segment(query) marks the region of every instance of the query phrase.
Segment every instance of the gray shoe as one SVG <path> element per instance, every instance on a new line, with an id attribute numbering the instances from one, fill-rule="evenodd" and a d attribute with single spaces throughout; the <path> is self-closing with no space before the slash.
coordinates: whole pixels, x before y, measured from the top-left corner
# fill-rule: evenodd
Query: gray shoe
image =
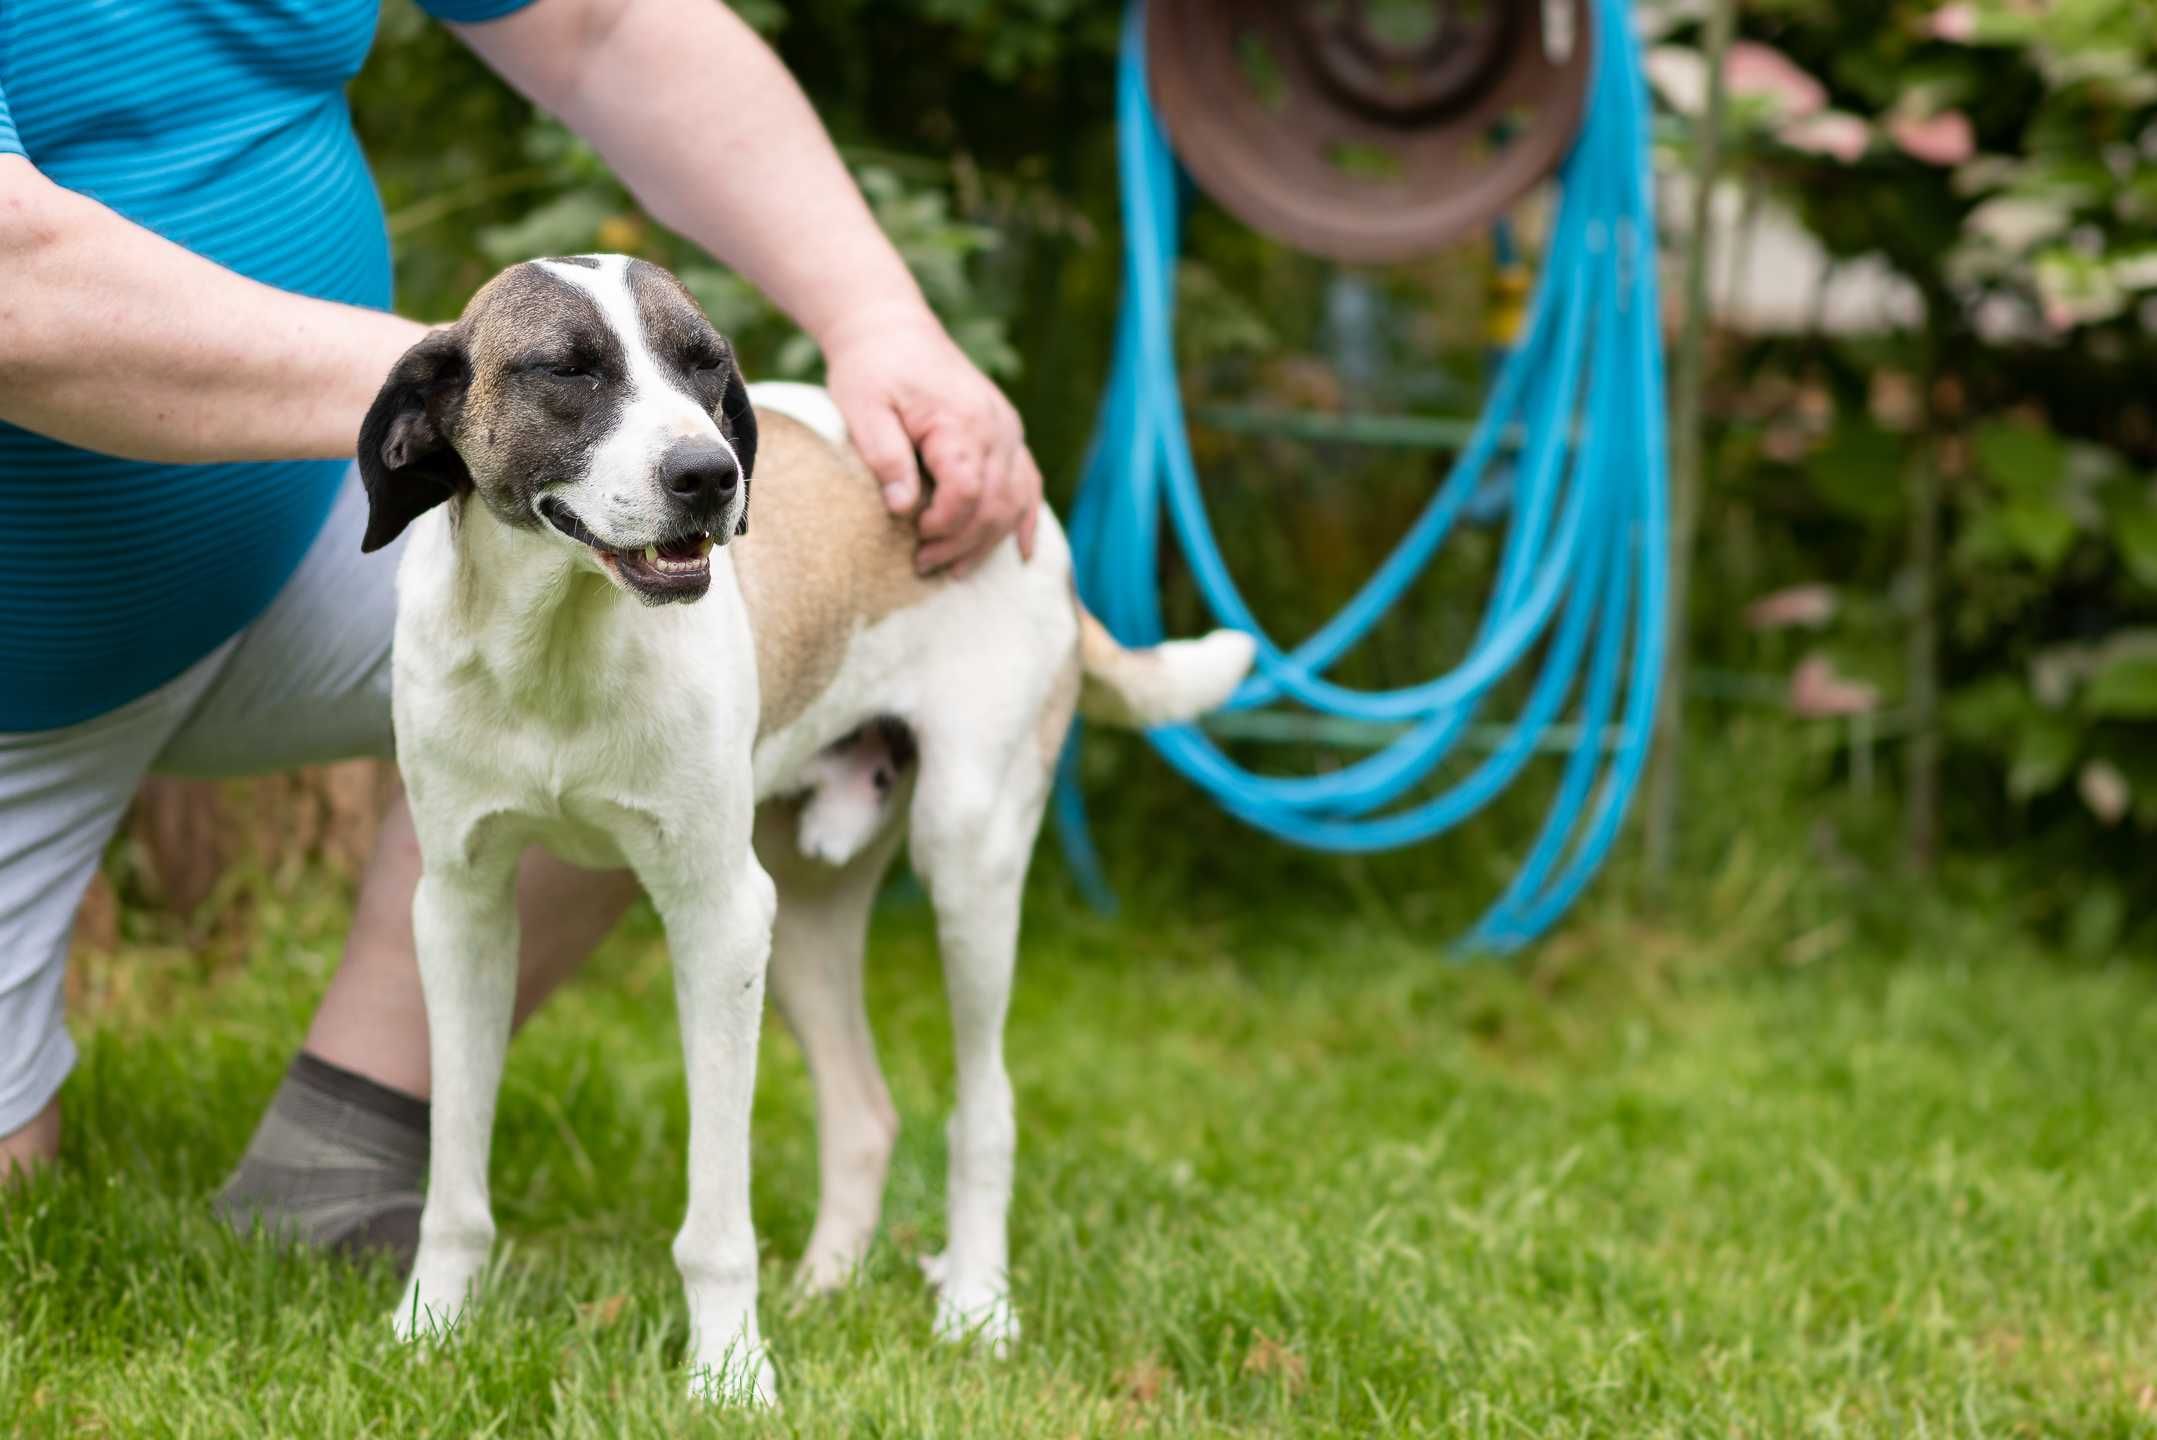
<path id="1" fill-rule="evenodd" d="M 296 1057 L 241 1160 L 214 1202 L 218 1213 L 238 1234 L 255 1231 L 354 1256 L 387 1258 L 406 1271 L 416 1251 L 428 1147 L 428 1103 L 302 1052 Z"/>

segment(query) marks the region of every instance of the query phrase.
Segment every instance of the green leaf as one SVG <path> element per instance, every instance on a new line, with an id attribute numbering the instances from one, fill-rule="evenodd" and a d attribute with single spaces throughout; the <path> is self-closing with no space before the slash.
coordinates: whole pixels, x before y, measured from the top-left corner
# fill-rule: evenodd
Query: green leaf
<path id="1" fill-rule="evenodd" d="M 2055 497 L 2066 475 L 2067 450 L 2058 437 L 2046 429 L 2020 421 L 2004 421 L 1988 424 L 1977 431 L 1973 443 L 1977 461 L 1984 473 L 2012 496 L 2034 498 Z"/>
<path id="2" fill-rule="evenodd" d="M 2146 586 L 2157 588 L 2157 506 L 2153 506 L 2146 497 L 2138 497 L 2135 501 L 2116 506 L 2110 514 L 2109 532 L 2123 563 L 2136 580 Z"/>
<path id="3" fill-rule="evenodd" d="M 2108 882 L 2098 882 L 2085 889 L 2069 912 L 2067 934 L 2069 946 L 2077 955 L 2089 960 L 2104 959 L 2116 946 L 2123 930 L 2127 911 L 2126 902 L 2118 887 Z"/>
<path id="4" fill-rule="evenodd" d="M 1944 718 L 1950 734 L 1966 742 L 2004 747 L 2009 738 L 2028 722 L 2035 709 L 2026 686 L 2015 675 L 1998 670 L 1957 690 L 1945 703 Z"/>
<path id="5" fill-rule="evenodd" d="M 775 358 L 774 369 L 779 376 L 796 379 L 809 379 L 815 376 L 821 363 L 821 351 L 813 339 L 806 334 L 797 332 L 788 338 L 781 346 Z"/>
<path id="6" fill-rule="evenodd" d="M 2008 791 L 2013 800 L 2024 801 L 2052 790 L 2065 780 L 2079 754 L 2082 738 L 2080 730 L 2065 716 L 2041 713 L 2032 717 L 2018 737 L 2008 776 Z"/>
<path id="7" fill-rule="evenodd" d="M 736 334 L 770 318 L 773 309 L 752 286 L 735 272 L 708 265 L 691 265 L 680 268 L 678 276 L 715 326 L 725 334 Z"/>
<path id="8" fill-rule="evenodd" d="M 2048 314 L 2072 325 L 2095 324 L 2117 317 L 2126 309 L 2129 296 L 2118 284 L 2109 266 L 2100 258 L 2086 256 L 2068 246 L 2052 246 L 2038 254 L 2032 263 L 2037 289 Z"/>
<path id="9" fill-rule="evenodd" d="M 2037 497 L 2017 497 L 1999 509 L 1998 518 L 2003 533 L 2014 549 L 2044 572 L 2054 570 L 2073 546 L 2077 529 L 2073 516 L 2062 503 Z"/>
<path id="10" fill-rule="evenodd" d="M 619 210 L 619 197 L 599 189 L 579 189 L 568 192 L 527 212 L 517 221 L 482 229 L 475 238 L 480 251 L 497 264 L 506 265 L 537 256 L 573 254 L 589 250 L 600 224 Z"/>
<path id="11" fill-rule="evenodd" d="M 2157 718 L 2157 658 L 2146 654 L 2127 653 L 2117 655 L 2106 662 L 2083 693 L 2083 705 L 2090 714 L 2111 718 Z"/>
<path id="12" fill-rule="evenodd" d="M 1839 424 L 1826 443 L 1807 460 L 1807 470 L 1817 494 L 1831 506 L 1859 519 L 1878 523 L 1892 520 L 1902 513 L 1905 498 L 1902 473 L 1907 453 L 1907 442 L 1866 419 Z"/>

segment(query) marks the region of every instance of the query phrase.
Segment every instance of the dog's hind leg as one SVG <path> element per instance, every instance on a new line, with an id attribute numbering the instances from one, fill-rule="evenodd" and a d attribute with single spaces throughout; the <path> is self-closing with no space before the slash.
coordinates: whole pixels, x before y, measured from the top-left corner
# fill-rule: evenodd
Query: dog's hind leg
<path id="1" fill-rule="evenodd" d="M 515 905 L 515 846 L 497 843 L 472 864 L 426 865 L 415 895 L 413 915 L 417 955 L 427 1013 L 433 1097 L 430 1120 L 430 1168 L 414 1267 L 393 1320 L 398 1337 L 408 1340 L 453 1327 L 469 1300 L 494 1239 L 488 1176 L 492 1131 L 517 982 L 518 926 Z"/>
<path id="2" fill-rule="evenodd" d="M 844 866 L 835 868 L 804 856 L 798 847 L 795 805 L 772 802 L 759 813 L 757 851 L 778 884 L 779 897 L 770 975 L 774 1002 L 805 1055 L 816 1090 L 819 1190 L 818 1215 L 799 1270 L 800 1285 L 811 1294 L 829 1290 L 847 1281 L 866 1253 L 879 1220 L 888 1166 L 898 1129 L 897 1115 L 879 1065 L 865 1007 L 863 970 L 870 911 L 903 832 L 890 824 Z"/>
<path id="3" fill-rule="evenodd" d="M 957 742 L 940 749 L 924 736 L 920 789 L 913 808 L 912 855 L 935 905 L 953 1032 L 957 1098 L 948 1131 L 947 1249 L 931 1273 L 939 1285 L 936 1325 L 940 1338 L 980 1338 L 1000 1353 L 1016 1339 L 1019 1326 L 1009 1301 L 1007 1224 L 1016 1148 L 1012 1093 L 1004 1062 L 1004 1028 L 1014 972 L 1024 878 L 1048 790 L 1047 767 L 1025 746 L 1005 767 Z"/>

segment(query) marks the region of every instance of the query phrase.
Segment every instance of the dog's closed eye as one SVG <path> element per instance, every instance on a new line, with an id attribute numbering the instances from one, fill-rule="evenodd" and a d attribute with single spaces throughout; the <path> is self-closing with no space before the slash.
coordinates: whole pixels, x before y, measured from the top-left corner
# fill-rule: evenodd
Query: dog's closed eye
<path id="1" fill-rule="evenodd" d="M 559 353 L 530 355 L 511 361 L 508 368 L 514 373 L 532 376 L 568 380 L 592 380 L 597 374 L 597 361 L 573 351 L 569 353 Z"/>

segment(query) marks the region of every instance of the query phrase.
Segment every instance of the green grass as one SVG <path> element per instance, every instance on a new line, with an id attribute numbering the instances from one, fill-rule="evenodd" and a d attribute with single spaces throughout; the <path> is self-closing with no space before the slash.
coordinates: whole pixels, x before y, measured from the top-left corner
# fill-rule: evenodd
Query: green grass
<path id="1" fill-rule="evenodd" d="M 755 1194 L 785 1406 L 770 1418 L 700 1412 L 683 1397 L 681 1311 L 666 1248 L 683 1202 L 684 1111 L 663 950 L 648 924 L 629 928 L 513 1050 L 494 1164 L 504 1247 L 486 1307 L 447 1350 L 400 1350 L 388 1337 L 393 1275 L 229 1239 L 205 1202 L 246 1139 L 325 976 L 343 918 L 335 901 L 297 902 L 264 917 L 250 963 L 213 971 L 172 952 L 135 951 L 93 972 L 63 1168 L 0 1210 L 0 1433 L 218 1436 L 788 1434 L 829 1436 L 1316 1435 L 1658 1436 L 2147 1434 L 2157 1407 L 2157 970 L 2066 961 L 1952 915 L 1905 927 L 1917 940 L 1868 943 L 1840 923 L 1799 935 L 1761 909 L 1757 884 L 1732 882 L 1667 929 L 1627 920 L 1607 896 L 1562 940 L 1516 968 L 1454 969 L 1403 923 L 1321 892 L 1255 911 L 1218 892 L 1118 923 L 1091 917 L 1039 886 L 1008 1045 L 1022 1119 L 1013 1276 L 1027 1337 L 1008 1361 L 935 1345 L 913 1255 L 938 1244 L 948 1045 L 925 913 L 888 906 L 872 966 L 872 1005 L 905 1124 L 881 1239 L 863 1283 L 845 1296 L 800 1306 L 784 1286 L 813 1214 L 814 1156 L 806 1080 L 792 1044 L 772 1028 L 758 1100 Z"/>

